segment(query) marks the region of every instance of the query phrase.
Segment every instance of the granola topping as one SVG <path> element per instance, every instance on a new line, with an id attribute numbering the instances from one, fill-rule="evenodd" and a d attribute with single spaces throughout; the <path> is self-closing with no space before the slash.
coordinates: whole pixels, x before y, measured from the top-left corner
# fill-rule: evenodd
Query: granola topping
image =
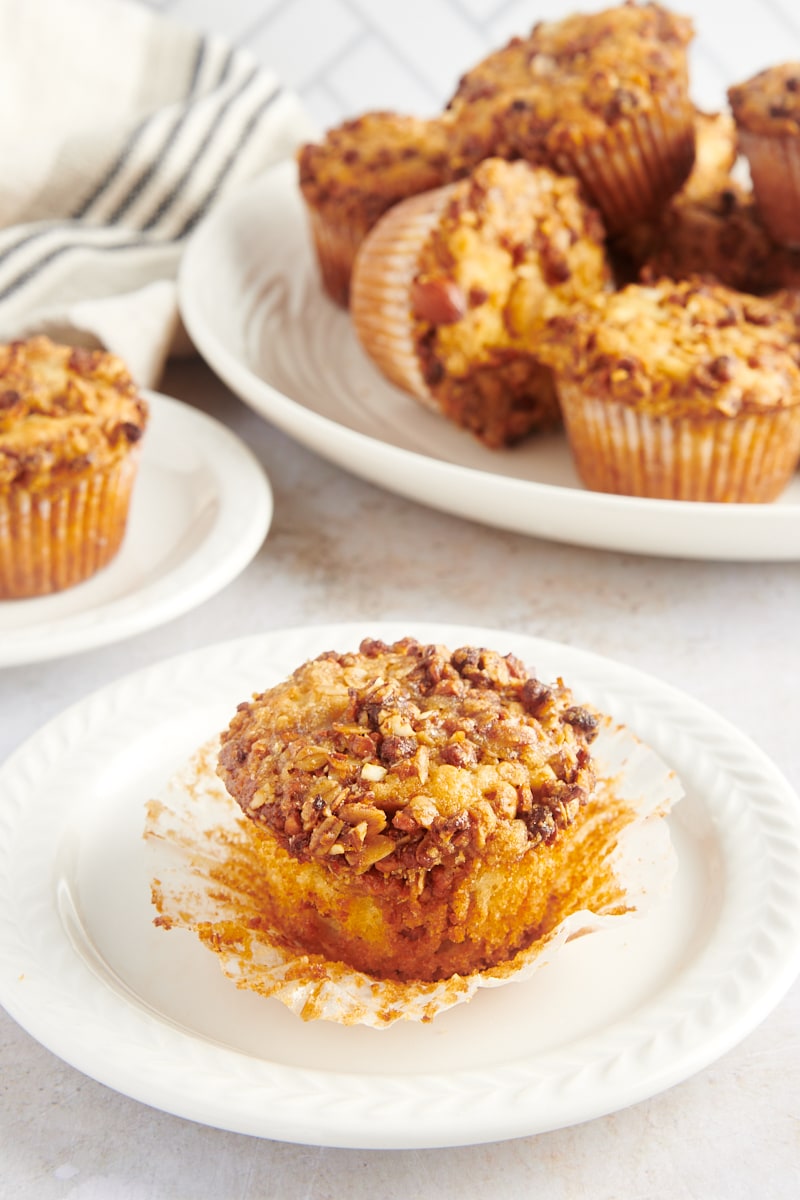
<path id="1" fill-rule="evenodd" d="M 595 393 L 654 414 L 732 417 L 741 412 L 767 412 L 800 404 L 800 354 L 793 317 L 776 303 L 697 278 L 677 282 L 664 277 L 651 285 L 631 284 L 613 295 L 598 297 L 580 311 L 552 320 L 539 348 L 540 355 L 565 380 L 576 380 Z"/>
<path id="2" fill-rule="evenodd" d="M 105 351 L 57 345 L 44 335 L 0 346 L 0 487 L 19 481 L 29 488 L 46 487 L 58 475 L 73 473 L 122 457 L 141 437 L 147 422 L 148 408 L 121 360 Z"/>
<path id="3" fill-rule="evenodd" d="M 598 729 L 596 716 L 575 701 L 561 681 L 550 687 L 531 677 L 518 659 L 470 646 L 451 651 L 407 638 L 390 646 L 367 638 L 356 653 L 326 653 L 299 668 L 287 681 L 241 705 L 223 738 L 218 771 L 247 817 L 271 831 L 296 859 L 324 861 L 332 869 L 408 877 L 461 863 L 485 847 L 500 823 L 515 835 L 519 855 L 542 843 L 551 844 L 573 821 L 592 793 L 595 777 L 588 748 Z"/>

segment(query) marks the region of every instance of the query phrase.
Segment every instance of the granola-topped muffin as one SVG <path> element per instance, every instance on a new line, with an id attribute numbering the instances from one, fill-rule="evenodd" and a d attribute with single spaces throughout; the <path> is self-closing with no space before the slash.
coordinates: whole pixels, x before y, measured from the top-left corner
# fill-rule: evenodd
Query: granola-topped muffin
<path id="1" fill-rule="evenodd" d="M 351 307 L 355 330 L 366 352 L 390 380 L 494 449 L 510 444 L 534 431 L 553 426 L 561 419 L 550 371 L 538 358 L 535 338 L 546 319 L 606 287 L 609 277 L 600 218 L 581 199 L 576 181 L 525 163 L 488 159 L 465 179 L 402 203 L 386 214 L 362 245 L 354 269 Z"/>
<path id="2" fill-rule="evenodd" d="M 690 21 L 655 4 L 626 4 L 597 13 L 572 15 L 561 21 L 537 23 L 527 38 L 516 38 L 465 74 L 448 106 L 471 154 L 482 144 L 486 154 L 546 164 L 579 179 L 590 202 L 600 210 L 610 234 L 653 216 L 682 184 L 691 170 L 694 152 L 693 106 L 689 100 L 686 49 L 693 33 Z"/>
<path id="3" fill-rule="evenodd" d="M 440 186 L 449 179 L 447 121 L 430 120 L 378 110 L 347 121 L 328 131 L 321 142 L 304 145 L 298 155 L 300 188 L 308 212 L 323 285 L 333 300 L 346 307 L 352 263 L 359 244 L 384 212 L 403 198 Z"/>
<path id="4" fill-rule="evenodd" d="M 764 502 L 778 497 L 800 459 L 800 355 L 793 320 L 775 304 L 707 281 L 662 279 L 649 286 L 633 284 L 550 323 L 540 352 L 554 368 L 569 441 L 581 480 L 593 490 L 669 499 L 717 501 Z"/>
<path id="5" fill-rule="evenodd" d="M 763 221 L 772 238 L 781 244 L 800 247 L 800 62 L 788 62 L 768 68 L 744 82 L 729 88 L 728 96 L 736 123 L 741 151 L 748 159 L 754 190 Z"/>
<path id="6" fill-rule="evenodd" d="M 474 647 L 451 650 L 406 638 L 391 645 L 367 638 L 356 653 L 326 653 L 300 667 L 285 681 L 241 705 L 222 739 L 218 774 L 257 831 L 268 894 L 263 918 L 301 955 L 320 955 L 381 979 L 440 980 L 481 971 L 508 960 L 544 933 L 554 895 L 567 884 L 558 877 L 561 855 L 594 792 L 595 774 L 589 747 L 596 733 L 597 717 L 576 702 L 561 681 L 549 687 L 531 675 L 517 658 Z"/>
<path id="7" fill-rule="evenodd" d="M 58 345 L 44 335 L 0 346 L 0 599 L 30 597 L 58 591 L 87 579 L 112 559 L 122 543 L 139 456 L 139 443 L 147 424 L 148 410 L 123 362 L 109 352 Z"/>

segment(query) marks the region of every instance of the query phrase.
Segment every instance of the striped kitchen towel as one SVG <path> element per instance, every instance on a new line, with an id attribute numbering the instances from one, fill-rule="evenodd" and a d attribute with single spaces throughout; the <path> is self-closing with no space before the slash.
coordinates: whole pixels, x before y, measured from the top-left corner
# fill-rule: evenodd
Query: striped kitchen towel
<path id="1" fill-rule="evenodd" d="M 314 132 L 296 97 L 247 52 L 174 23 L 129 0 L 0 0 L 0 342 L 42 331 L 70 343 L 102 345 L 123 357 L 142 386 L 155 384 L 181 333 L 175 283 L 179 260 L 188 236 L 219 199 L 286 156 Z"/>

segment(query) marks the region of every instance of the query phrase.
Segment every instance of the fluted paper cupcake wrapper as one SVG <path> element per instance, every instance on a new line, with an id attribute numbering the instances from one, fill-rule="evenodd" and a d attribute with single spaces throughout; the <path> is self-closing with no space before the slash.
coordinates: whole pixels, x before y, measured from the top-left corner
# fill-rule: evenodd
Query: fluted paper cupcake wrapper
<path id="1" fill-rule="evenodd" d="M 349 222 L 342 220 L 335 223 L 326 215 L 309 209 L 309 219 L 312 237 L 324 290 L 335 303 L 344 308 L 348 308 L 353 266 L 357 252 L 369 229 L 361 222 Z"/>
<path id="2" fill-rule="evenodd" d="M 622 119 L 609 128 L 602 139 L 560 153 L 553 164 L 563 173 L 573 175 L 580 179 L 588 198 L 600 210 L 608 235 L 613 236 L 657 214 L 688 177 L 694 160 L 694 125 L 692 108 L 688 101 L 657 106 L 651 111 Z"/>
<path id="3" fill-rule="evenodd" d="M 456 185 L 451 184 L 405 200 L 382 217 L 360 249 L 353 271 L 350 301 L 351 315 L 356 334 L 366 353 L 389 380 L 436 412 L 440 410 L 421 372 L 414 336 L 414 319 L 411 307 L 411 285 L 417 273 L 420 251 L 436 224 Z"/>
<path id="4" fill-rule="evenodd" d="M 800 406 L 728 418 L 724 416 L 669 418 L 635 410 L 631 406 L 590 396 L 579 383 L 559 382 L 559 393 L 566 431 L 580 480 L 591 490 L 650 498 L 715 502 L 764 503 L 776 499 L 790 479 L 800 457 Z"/>
<path id="5" fill-rule="evenodd" d="M 760 215 L 769 235 L 779 244 L 791 247 L 800 247 L 800 137 L 765 136 L 739 129 L 738 135 L 739 146 L 749 163 L 753 187 Z"/>
<path id="6" fill-rule="evenodd" d="M 552 960 L 571 938 L 639 917 L 667 899 L 677 863 L 665 817 L 683 793 L 679 781 L 654 752 L 623 727 L 604 722 L 593 748 L 601 778 L 597 802 L 588 806 L 573 853 L 580 858 L 585 883 L 576 897 L 575 910 L 514 958 L 490 970 L 433 983 L 382 981 L 321 956 L 292 953 L 262 921 L 248 877 L 260 868 L 253 830 L 216 776 L 217 738 L 200 748 L 148 806 L 144 835 L 150 849 L 156 924 L 191 931 L 218 956 L 222 971 L 239 987 L 279 1000 L 302 1019 L 318 1019 L 383 1028 L 399 1020 L 429 1021 L 439 1013 L 472 997 L 476 991 L 530 978 L 537 969 Z M 626 823 L 612 835 L 606 832 L 608 803 L 624 810 Z M 599 872 L 595 903 L 591 903 L 593 872 Z M 592 848 L 580 857 L 582 840 Z"/>
<path id="7" fill-rule="evenodd" d="M 132 448 L 123 458 L 104 469 L 84 472 L 76 480 L 42 491 L 30 490 L 16 483 L 0 493 L 0 599 L 27 598 L 57 592 L 86 580 L 110 562 L 117 553 L 124 537 L 131 495 L 138 465 L 138 448 Z"/>

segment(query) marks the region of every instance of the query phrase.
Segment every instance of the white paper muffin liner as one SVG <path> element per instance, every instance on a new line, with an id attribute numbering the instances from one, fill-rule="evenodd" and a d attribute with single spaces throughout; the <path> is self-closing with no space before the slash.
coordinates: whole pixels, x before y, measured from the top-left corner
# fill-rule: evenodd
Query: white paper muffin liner
<path id="1" fill-rule="evenodd" d="M 246 875 L 228 869 L 232 860 L 257 862 L 251 826 L 216 775 L 217 737 L 201 747 L 165 786 L 159 797 L 148 802 L 144 835 L 151 855 L 152 891 L 157 926 L 190 930 L 218 955 L 223 973 L 241 987 L 279 1000 L 300 1017 L 383 1028 L 398 1020 L 428 1021 L 441 1012 L 472 997 L 478 989 L 528 979 L 572 938 L 635 918 L 667 899 L 677 862 L 665 818 L 682 794 L 680 782 L 657 755 L 626 729 L 604 721 L 592 750 L 599 774 L 598 802 L 588 806 L 576 844 L 592 835 L 592 862 L 598 864 L 597 837 L 610 803 L 625 810 L 627 823 L 606 843 L 601 859 L 606 868 L 600 901 L 595 908 L 576 901 L 576 909 L 538 941 L 508 961 L 488 970 L 435 983 L 384 981 L 319 956 L 291 953 L 259 920 L 259 913 L 247 891 Z"/>
<path id="2" fill-rule="evenodd" d="M 765 227 L 775 242 L 793 248 L 800 247 L 800 137 L 784 136 L 768 136 L 739 129 L 739 147 L 748 161 L 757 204 Z"/>
<path id="3" fill-rule="evenodd" d="M 370 232 L 360 247 L 354 264 L 350 295 L 350 310 L 355 332 L 366 353 L 389 380 L 413 396 L 429 409 L 439 412 L 440 408 L 423 377 L 415 341 L 414 320 L 411 304 L 411 285 L 419 269 L 419 256 L 457 185 L 450 184 L 405 200 L 388 211 Z"/>

